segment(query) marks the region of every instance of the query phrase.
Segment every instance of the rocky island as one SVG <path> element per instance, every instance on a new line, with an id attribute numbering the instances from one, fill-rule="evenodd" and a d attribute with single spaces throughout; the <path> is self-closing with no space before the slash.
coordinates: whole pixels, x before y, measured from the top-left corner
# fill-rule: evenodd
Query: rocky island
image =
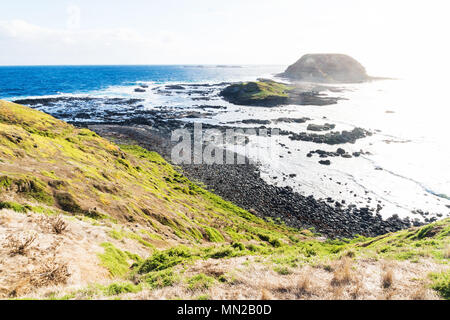
<path id="1" fill-rule="evenodd" d="M 221 91 L 220 95 L 229 102 L 238 105 L 272 107 L 286 104 L 301 105 L 316 105 L 320 106 L 327 105 L 336 104 L 339 98 L 328 97 L 320 93 L 323 88 L 316 87 L 312 88 L 307 86 L 291 85 L 270 80 L 260 79 L 259 81 L 253 82 L 245 82 L 232 84 Z"/>
<path id="2" fill-rule="evenodd" d="M 367 73 L 363 65 L 353 58 L 344 54 L 308 54 L 303 56 L 295 63 L 287 68 L 285 72 L 278 75 L 279 77 L 288 79 L 294 81 L 303 81 L 327 83 L 357 83 L 367 81 L 372 79 Z"/>
<path id="3" fill-rule="evenodd" d="M 260 79 L 254 82 L 245 82 L 232 84 L 221 91 L 220 95 L 226 100 L 231 103 L 239 105 L 271 107 L 287 104 L 300 105 L 316 105 L 321 106 L 325 105 L 336 104 L 339 99 L 324 96 L 321 92 L 326 89 L 339 92 L 340 88 L 331 88 L 321 85 L 313 85 L 299 84 L 298 81 L 317 83 L 358 83 L 374 79 L 368 75 L 363 65 L 353 58 L 344 54 L 308 54 L 301 57 L 298 61 L 287 68 L 285 72 L 276 75 L 292 82 L 288 84 L 266 79 Z"/>

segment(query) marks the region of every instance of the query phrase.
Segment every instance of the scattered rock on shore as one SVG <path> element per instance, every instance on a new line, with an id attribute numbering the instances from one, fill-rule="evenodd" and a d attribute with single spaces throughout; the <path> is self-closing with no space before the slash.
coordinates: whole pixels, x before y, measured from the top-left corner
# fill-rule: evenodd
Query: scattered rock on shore
<path id="1" fill-rule="evenodd" d="M 281 131 L 280 134 L 285 135 L 289 135 L 290 140 L 299 141 L 307 141 L 321 144 L 322 143 L 332 145 L 350 143 L 354 143 L 358 140 L 372 135 L 372 133 L 364 129 L 360 128 L 356 128 L 351 131 L 333 132 L 328 133 L 320 135 L 321 134 L 312 134 L 303 132 L 299 133 L 296 133 L 288 131 Z"/>
<path id="2" fill-rule="evenodd" d="M 313 120 L 311 119 L 306 117 L 300 118 L 291 118 L 283 117 L 274 120 L 277 124 L 278 122 L 291 123 L 304 123 L 308 121 Z"/>
<path id="3" fill-rule="evenodd" d="M 180 85 L 167 85 L 165 88 L 168 90 L 185 90 L 185 87 L 184 87 Z"/>
<path id="4" fill-rule="evenodd" d="M 327 131 L 335 129 L 336 125 L 335 124 L 331 124 L 327 123 L 323 125 L 311 124 L 308 125 L 307 130 L 312 131 L 317 131 L 315 132 L 323 131 Z"/>

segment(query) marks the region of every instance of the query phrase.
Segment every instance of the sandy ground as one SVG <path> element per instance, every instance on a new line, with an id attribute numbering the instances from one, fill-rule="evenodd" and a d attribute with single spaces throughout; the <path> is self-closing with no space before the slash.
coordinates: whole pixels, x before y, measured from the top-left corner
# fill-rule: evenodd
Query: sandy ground
<path id="1" fill-rule="evenodd" d="M 132 240 L 126 239 L 117 242 L 108 235 L 108 231 L 113 230 L 107 225 L 94 225 L 89 222 L 81 221 L 73 217 L 62 217 L 67 224 L 67 229 L 61 234 L 56 234 L 52 229 L 51 218 L 41 214 L 33 213 L 24 214 L 14 212 L 10 210 L 1 210 L 0 215 L 0 297 L 12 297 L 24 295 L 36 289 L 36 277 L 43 273 L 43 268 L 53 269 L 59 266 L 63 268 L 67 267 L 68 276 L 63 279 L 39 279 L 45 282 L 38 286 L 37 294 L 60 289 L 72 289 L 81 288 L 93 283 L 108 283 L 114 280 L 110 277 L 108 270 L 101 266 L 97 254 L 105 251 L 100 245 L 105 242 L 111 242 L 118 248 L 139 254 L 143 257 L 149 256 L 150 252 Z M 11 254 L 11 241 L 22 242 L 34 238 L 33 242 L 28 246 L 23 254 Z"/>

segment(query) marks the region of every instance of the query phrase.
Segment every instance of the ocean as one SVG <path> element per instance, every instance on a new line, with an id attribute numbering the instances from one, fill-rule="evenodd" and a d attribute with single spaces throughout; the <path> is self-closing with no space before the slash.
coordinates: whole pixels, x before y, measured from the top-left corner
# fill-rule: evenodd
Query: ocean
<path id="1" fill-rule="evenodd" d="M 325 106 L 286 106 L 270 108 L 236 106 L 222 100 L 213 89 L 206 104 L 223 107 L 222 111 L 213 113 L 204 118 L 187 118 L 182 120 L 224 125 L 247 119 L 273 120 L 282 117 L 296 118 L 307 117 L 315 124 L 334 123 L 336 132 L 359 127 L 369 130 L 375 134 L 354 143 L 341 146 L 320 145 L 310 142 L 290 140 L 287 136 L 279 136 L 280 141 L 285 147 L 281 149 L 281 157 L 278 163 L 264 159 L 259 163 L 263 178 L 269 183 L 281 186 L 290 186 L 299 193 L 325 199 L 329 197 L 362 206 L 375 206 L 382 204 L 381 214 L 385 217 L 395 215 L 420 219 L 427 217 L 443 218 L 450 215 L 450 157 L 448 120 L 450 112 L 444 96 L 445 85 L 417 79 L 399 79 L 395 80 L 382 80 L 359 84 L 334 85 L 341 90 L 327 90 L 326 95 L 344 98 L 335 105 Z M 284 70 L 285 66 L 64 66 L 0 67 L 0 98 L 12 101 L 25 98 L 60 97 L 131 98 L 143 99 L 142 108 L 149 110 L 168 110 L 173 109 L 198 110 L 202 97 L 184 93 L 164 95 L 153 89 L 170 84 L 209 84 L 270 78 Z M 107 109 L 122 109 L 124 119 L 132 115 L 133 110 L 121 106 L 88 102 L 75 105 L 62 101 L 56 106 L 41 105 L 37 108 L 64 120 L 82 122 L 83 118 L 76 118 L 76 114 L 87 113 L 96 114 L 90 120 L 101 122 Z M 335 152 L 340 146 L 350 153 L 364 151 L 362 157 L 348 159 L 331 158 L 332 166 L 324 166 L 318 163 L 319 158 L 306 156 L 309 152 L 318 149 Z M 308 123 L 272 123 L 266 127 L 305 133 Z M 261 147 L 255 139 L 251 145 L 250 158 Z M 135 92 L 135 87 L 145 85 L 150 88 L 142 93 Z M 428 215 L 418 215 L 416 211 L 423 211 Z M 238 124 L 244 128 L 252 125 Z M 285 180 L 286 175 L 293 175 Z"/>
<path id="2" fill-rule="evenodd" d="M 111 89 L 117 86 L 130 86 L 137 83 L 148 82 L 159 84 L 174 82 L 212 82 L 231 81 L 245 79 L 253 79 L 257 77 L 269 75 L 282 69 L 278 66 L 249 66 L 245 67 L 235 66 L 162 66 L 35 66 L 13 67 L 0 67 L 0 95 L 1 99 L 35 96 L 42 96 L 66 94 L 88 94 L 94 92 Z"/>

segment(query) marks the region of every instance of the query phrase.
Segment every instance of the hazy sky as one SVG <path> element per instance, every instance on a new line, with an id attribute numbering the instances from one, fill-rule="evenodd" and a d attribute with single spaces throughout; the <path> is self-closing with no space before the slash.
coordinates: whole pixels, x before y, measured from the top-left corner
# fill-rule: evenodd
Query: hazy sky
<path id="1" fill-rule="evenodd" d="M 0 0 L 0 65 L 94 64 L 291 64 L 303 54 L 318 52 L 336 52 L 350 54 L 364 64 L 373 75 L 398 75 L 408 72 L 423 72 L 442 67 L 450 55 L 448 44 L 448 33 L 450 29 L 448 1 L 354 0 L 316 0 L 312 1 L 288 0 L 160 0 L 71 0 L 41 0 L 37 1 L 23 0 L 8 1 Z"/>

